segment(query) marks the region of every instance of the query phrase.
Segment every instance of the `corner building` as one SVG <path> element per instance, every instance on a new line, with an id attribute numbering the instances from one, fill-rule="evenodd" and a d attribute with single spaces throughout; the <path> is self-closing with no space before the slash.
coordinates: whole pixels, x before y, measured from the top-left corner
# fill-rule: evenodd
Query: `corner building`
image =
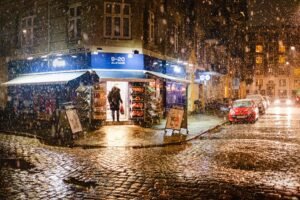
<path id="1" fill-rule="evenodd" d="M 187 107 L 187 86 L 190 82 L 187 74 L 188 58 L 193 47 L 193 22 L 191 14 L 192 1 L 179 1 L 113 0 L 109 1 L 97 0 L 72 0 L 66 1 L 48 0 L 9 1 L 5 0 L 0 3 L 2 12 L 0 22 L 2 26 L 1 41 L 2 56 L 6 57 L 9 81 L 3 84 L 8 88 L 8 103 L 17 114 L 31 113 L 40 119 L 47 120 L 60 106 L 67 102 L 79 102 L 86 101 L 90 108 L 88 114 L 84 113 L 82 117 L 108 121 L 112 120 L 106 96 L 113 86 L 121 88 L 121 95 L 124 102 L 125 112 L 121 119 L 123 121 L 145 119 L 145 111 L 151 108 L 161 117 L 173 106 Z M 90 99 L 85 98 L 78 100 L 79 93 L 84 91 L 84 87 L 89 88 Z M 156 105 L 147 105 L 152 101 Z"/>

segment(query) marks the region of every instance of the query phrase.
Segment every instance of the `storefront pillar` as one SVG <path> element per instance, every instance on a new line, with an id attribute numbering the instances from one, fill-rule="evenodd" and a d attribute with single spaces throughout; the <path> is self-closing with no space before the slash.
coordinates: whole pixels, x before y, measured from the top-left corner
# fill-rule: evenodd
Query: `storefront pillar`
<path id="1" fill-rule="evenodd" d="M 247 82 L 243 81 L 240 83 L 239 94 L 239 98 L 245 98 L 246 96 L 246 83 Z"/>
<path id="2" fill-rule="evenodd" d="M 0 84 L 5 82 L 7 81 L 8 73 L 6 64 L 5 59 L 4 57 L 0 57 Z M 7 100 L 7 88 L 5 86 L 1 85 L 0 86 L 0 110 L 1 108 L 3 109 L 5 108 Z"/>
<path id="3" fill-rule="evenodd" d="M 193 112 L 195 108 L 195 106 L 194 102 L 199 99 L 199 85 L 194 83 L 190 84 L 189 83 L 188 90 L 188 112 Z"/>

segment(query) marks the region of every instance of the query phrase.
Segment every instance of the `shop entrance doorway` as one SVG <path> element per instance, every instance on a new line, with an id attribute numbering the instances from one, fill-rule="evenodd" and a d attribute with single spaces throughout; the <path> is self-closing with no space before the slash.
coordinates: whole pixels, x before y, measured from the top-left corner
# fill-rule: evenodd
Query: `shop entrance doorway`
<path id="1" fill-rule="evenodd" d="M 128 121 L 129 117 L 129 112 L 128 101 L 129 103 L 128 96 L 128 82 L 109 81 L 108 81 L 107 84 L 107 97 L 109 93 L 114 86 L 119 88 L 120 90 L 121 98 L 123 102 L 124 111 L 124 115 L 120 114 L 120 121 Z M 112 113 L 110 109 L 109 103 L 107 100 L 107 121 L 112 121 Z"/>

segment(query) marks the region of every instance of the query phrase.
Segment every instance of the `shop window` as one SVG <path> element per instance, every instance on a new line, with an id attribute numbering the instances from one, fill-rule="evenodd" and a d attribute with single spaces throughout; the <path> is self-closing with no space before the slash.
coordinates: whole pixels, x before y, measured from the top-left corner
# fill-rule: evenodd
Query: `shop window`
<path id="1" fill-rule="evenodd" d="M 256 53 L 262 53 L 263 51 L 263 46 L 261 45 L 256 45 L 256 50 L 255 48 Z"/>
<path id="2" fill-rule="evenodd" d="M 280 79 L 279 82 L 279 86 L 281 87 L 285 87 L 286 85 L 286 80 L 284 79 Z"/>
<path id="3" fill-rule="evenodd" d="M 167 108 L 171 108 L 174 106 L 182 106 L 186 105 L 186 87 L 184 84 L 173 82 L 167 82 L 166 85 L 166 106 Z"/>
<path id="4" fill-rule="evenodd" d="M 123 3 L 119 3 L 105 2 L 104 5 L 105 8 L 104 13 L 104 36 L 108 38 L 126 39 L 130 39 L 131 35 L 131 19 L 130 14 L 131 16 L 131 11 L 130 4 Z"/>
<path id="5" fill-rule="evenodd" d="M 81 3 L 76 3 L 78 4 L 74 4 L 69 7 L 69 15 L 68 34 L 69 40 L 73 40 L 81 37 L 81 24 L 82 26 L 81 20 L 82 10 Z"/>
<path id="6" fill-rule="evenodd" d="M 149 26 L 149 41 L 152 41 L 150 42 L 154 41 L 155 33 L 155 18 L 154 13 L 150 11 L 149 14 L 148 24 Z"/>
<path id="7" fill-rule="evenodd" d="M 27 17 L 23 17 L 21 21 L 21 45 L 22 47 L 31 46 L 33 45 L 34 31 L 34 21 L 35 17 L 33 16 L 29 16 Z"/>

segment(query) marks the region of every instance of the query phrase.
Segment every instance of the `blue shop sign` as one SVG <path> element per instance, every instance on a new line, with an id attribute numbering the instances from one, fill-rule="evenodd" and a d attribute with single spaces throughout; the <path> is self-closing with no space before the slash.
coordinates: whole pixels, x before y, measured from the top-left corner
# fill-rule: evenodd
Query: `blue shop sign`
<path id="1" fill-rule="evenodd" d="M 91 59 L 91 65 L 93 69 L 124 69 L 139 70 L 143 70 L 144 68 L 144 56 L 141 54 L 136 54 L 116 53 L 98 53 L 96 54 L 92 54 Z"/>
<path id="2" fill-rule="evenodd" d="M 9 65 L 9 70 L 10 74 L 15 75 L 17 74 L 32 73 L 46 72 L 55 71 L 78 70 L 83 69 L 89 69 L 90 67 L 90 54 L 80 53 L 78 54 L 67 55 L 55 56 L 51 56 L 44 58 L 39 57 L 31 60 L 15 60 L 10 62 Z"/>
<path id="3" fill-rule="evenodd" d="M 184 65 L 182 65 L 170 62 L 167 62 L 166 65 L 166 74 L 171 76 L 185 78 L 186 76 L 186 70 Z"/>

